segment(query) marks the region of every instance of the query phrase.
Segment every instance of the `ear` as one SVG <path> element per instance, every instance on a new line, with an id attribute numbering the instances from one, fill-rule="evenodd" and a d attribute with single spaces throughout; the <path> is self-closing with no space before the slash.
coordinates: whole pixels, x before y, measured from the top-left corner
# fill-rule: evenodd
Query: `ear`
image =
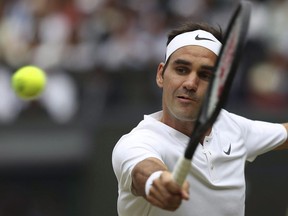
<path id="1" fill-rule="evenodd" d="M 156 82 L 158 86 L 158 87 L 162 88 L 163 87 L 163 83 L 164 69 L 164 63 L 161 63 L 158 65 L 156 78 Z"/>

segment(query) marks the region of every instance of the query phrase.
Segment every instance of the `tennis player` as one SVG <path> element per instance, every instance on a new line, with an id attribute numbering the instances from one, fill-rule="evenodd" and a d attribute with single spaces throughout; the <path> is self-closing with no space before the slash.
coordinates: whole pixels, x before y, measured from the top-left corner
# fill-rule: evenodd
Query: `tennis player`
<path id="1" fill-rule="evenodd" d="M 278 124 L 252 120 L 230 113 L 223 109 L 213 127 L 208 130 L 197 148 L 192 161 L 192 167 L 188 176 L 181 188 L 173 179 L 171 173 L 179 157 L 181 157 L 189 140 L 189 136 L 193 130 L 196 118 L 212 75 L 214 66 L 221 47 L 222 35 L 220 30 L 206 24 L 193 23 L 185 25 L 171 32 L 168 37 L 165 62 L 159 64 L 156 77 L 157 84 L 162 90 L 162 110 L 149 115 L 145 115 L 143 120 L 129 133 L 123 136 L 115 146 L 112 156 L 113 168 L 119 184 L 118 210 L 119 216 L 184 216 L 188 215 L 199 216 L 244 216 L 245 209 L 245 180 L 244 171 L 246 161 L 252 161 L 259 155 L 274 149 L 284 149 L 288 148 L 287 134 L 288 124 Z"/>

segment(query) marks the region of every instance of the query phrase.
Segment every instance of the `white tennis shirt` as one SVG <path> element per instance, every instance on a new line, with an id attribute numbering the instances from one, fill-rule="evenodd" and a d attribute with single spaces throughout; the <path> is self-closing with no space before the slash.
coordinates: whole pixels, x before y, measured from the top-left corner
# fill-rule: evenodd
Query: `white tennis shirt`
<path id="1" fill-rule="evenodd" d="M 192 168 L 187 178 L 190 184 L 190 199 L 187 201 L 183 201 L 179 209 L 174 212 L 166 211 L 153 206 L 142 197 L 136 197 L 131 192 L 131 172 L 134 166 L 139 162 L 149 157 L 154 157 L 159 159 L 167 165 L 168 169 L 172 171 L 175 164 L 179 157 L 183 155 L 184 151 L 189 139 L 189 137 L 164 124 L 159 120 L 163 112 L 159 112 L 149 115 L 145 115 L 143 120 L 130 133 L 123 136 L 116 145 L 113 151 L 112 159 L 114 171 L 118 181 L 118 215 L 123 216 L 203 216 L 244 216 L 245 200 L 245 181 L 244 170 L 246 161 L 252 161 L 259 155 L 273 149 L 283 143 L 287 138 L 287 133 L 284 127 L 280 124 L 276 124 L 258 121 L 254 121 L 229 113 L 225 110 L 222 110 L 217 121 L 213 126 L 211 134 L 205 138 L 203 145 L 199 145 L 194 155 L 192 162 Z"/>

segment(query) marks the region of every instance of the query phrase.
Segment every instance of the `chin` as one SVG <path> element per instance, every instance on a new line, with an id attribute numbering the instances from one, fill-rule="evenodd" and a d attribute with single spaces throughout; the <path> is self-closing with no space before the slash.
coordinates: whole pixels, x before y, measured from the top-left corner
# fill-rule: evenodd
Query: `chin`
<path id="1" fill-rule="evenodd" d="M 190 111 L 192 110 L 183 109 L 179 108 L 177 109 L 173 108 L 175 109 L 167 109 L 171 119 L 172 118 L 179 120 L 177 121 L 188 122 L 195 122 L 197 119 L 198 115 L 194 112 Z"/>
<path id="2" fill-rule="evenodd" d="M 181 121 L 192 122 L 196 122 L 197 118 L 196 117 L 192 118 L 191 117 L 188 117 L 180 119 Z"/>
<path id="3" fill-rule="evenodd" d="M 184 115 L 177 115 L 173 116 L 175 117 L 179 120 L 185 122 L 183 121 L 188 122 L 195 122 L 197 120 L 197 116 L 192 115 L 188 115 L 186 114 Z"/>

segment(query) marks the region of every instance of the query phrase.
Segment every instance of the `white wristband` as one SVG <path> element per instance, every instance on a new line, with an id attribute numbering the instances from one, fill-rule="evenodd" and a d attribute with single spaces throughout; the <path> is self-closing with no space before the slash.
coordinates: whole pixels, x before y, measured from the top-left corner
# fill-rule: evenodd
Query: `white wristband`
<path id="1" fill-rule="evenodd" d="M 153 173 L 152 173 L 148 179 L 147 180 L 145 186 L 145 193 L 147 197 L 150 191 L 150 189 L 152 185 L 154 180 L 160 177 L 163 172 L 164 171 L 157 171 Z"/>

